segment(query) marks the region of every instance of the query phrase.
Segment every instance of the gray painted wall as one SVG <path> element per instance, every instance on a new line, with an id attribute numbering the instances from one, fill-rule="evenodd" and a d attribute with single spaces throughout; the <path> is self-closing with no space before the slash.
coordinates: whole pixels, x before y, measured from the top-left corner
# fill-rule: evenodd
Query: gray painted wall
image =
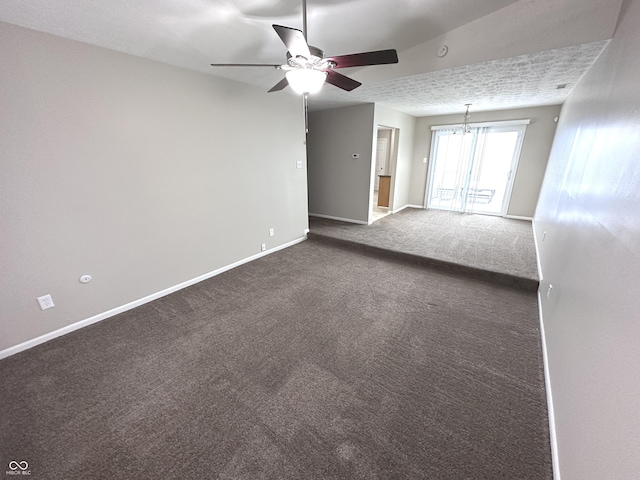
<path id="1" fill-rule="evenodd" d="M 0 23 L 0 133 L 0 346 L 1 350 L 150 295 L 259 253 L 261 242 L 272 248 L 303 237 L 307 222 L 306 169 L 296 169 L 296 161 L 305 160 L 304 125 L 298 96 L 268 95 L 257 88 Z M 41 312 L 35 297 L 51 293 L 56 307 Z M 94 280 L 85 286 L 77 281 L 82 274 L 91 274 Z M 275 237 L 268 237 L 270 227 L 275 228 Z"/>
<path id="2" fill-rule="evenodd" d="M 557 124 L 553 120 L 560 112 L 561 106 L 552 106 L 483 112 L 474 112 L 471 107 L 470 123 L 479 122 L 531 119 L 531 123 L 527 127 L 507 215 L 533 217 Z M 413 205 L 424 205 L 428 163 L 423 163 L 423 157 L 429 159 L 431 144 L 431 127 L 438 125 L 458 125 L 462 123 L 462 114 L 458 115 L 447 115 L 417 118 L 416 131 L 411 176 L 409 203 Z"/>
<path id="3" fill-rule="evenodd" d="M 370 181 L 372 173 L 372 159 L 375 152 L 373 145 L 375 128 L 374 123 L 374 104 L 324 110 L 309 113 L 309 132 L 307 137 L 309 208 L 309 213 L 351 220 L 364 223 L 368 222 Z M 355 152 L 361 156 L 357 159 L 351 158 Z"/>
<path id="4" fill-rule="evenodd" d="M 640 163 L 640 0 L 623 2 L 620 19 L 613 40 L 564 105 L 535 217 L 535 228 L 543 277 L 540 291 L 554 408 L 560 467 L 562 479 L 631 479 L 639 476 L 640 386 Z"/>
<path id="5" fill-rule="evenodd" d="M 414 134 L 414 117 L 393 110 L 379 105 L 369 104 L 310 112 L 309 117 L 309 132 L 307 140 L 309 191 L 309 213 L 365 223 L 370 222 L 375 165 L 372 161 L 375 157 L 378 125 L 400 129 L 397 141 L 397 161 L 391 168 L 392 181 L 391 200 L 390 206 L 396 210 L 407 205 Z M 352 159 L 352 153 L 360 153 L 360 159 Z"/>

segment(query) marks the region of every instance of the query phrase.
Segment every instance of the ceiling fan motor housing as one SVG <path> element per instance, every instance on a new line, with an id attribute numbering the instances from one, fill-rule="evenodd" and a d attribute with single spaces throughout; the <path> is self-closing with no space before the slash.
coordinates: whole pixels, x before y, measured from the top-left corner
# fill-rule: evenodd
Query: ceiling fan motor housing
<path id="1" fill-rule="evenodd" d="M 309 50 L 311 54 L 311 58 L 307 58 L 300 56 L 293 58 L 289 51 L 287 54 L 287 64 L 294 68 L 311 68 L 324 70 L 335 67 L 335 63 L 331 61 L 324 61 L 324 52 L 320 48 L 309 45 Z"/>

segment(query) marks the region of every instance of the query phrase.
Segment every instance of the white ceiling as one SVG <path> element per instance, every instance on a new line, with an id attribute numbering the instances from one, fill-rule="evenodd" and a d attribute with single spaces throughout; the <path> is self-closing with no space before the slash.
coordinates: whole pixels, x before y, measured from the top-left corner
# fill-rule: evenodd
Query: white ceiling
<path id="1" fill-rule="evenodd" d="M 605 0 L 308 0 L 308 43 L 321 47 L 328 56 L 395 47 L 399 51 L 400 66 L 380 66 L 340 71 L 363 82 L 363 86 L 347 94 L 329 85 L 309 103 L 312 109 L 366 102 L 378 102 L 416 116 L 461 112 L 465 103 L 473 103 L 475 111 L 561 103 L 606 45 L 605 34 L 615 26 L 610 20 L 573 37 L 564 31 L 560 45 L 553 45 L 544 29 L 537 35 L 541 38 L 504 38 L 506 56 L 501 58 L 496 48 L 492 60 L 477 62 L 464 58 L 464 52 L 448 68 L 428 67 L 415 74 L 416 64 L 403 65 L 403 56 L 410 59 L 432 42 L 444 43 L 448 38 L 455 43 L 453 32 L 473 31 L 473 27 L 495 16 L 494 26 L 509 14 L 516 23 L 521 12 L 535 11 L 538 23 L 542 15 L 547 15 L 551 25 L 554 20 L 602 11 Z M 209 63 L 284 63 L 286 50 L 271 27 L 273 23 L 302 28 L 300 0 L 108 0 L 3 0 L 0 4 L 0 20 L 71 39 L 187 68 L 246 82 L 267 90 L 282 78 L 282 72 L 265 68 L 211 68 Z M 585 28 L 580 19 L 566 24 L 565 28 Z M 482 38 L 477 38 L 469 52 L 481 45 Z M 529 45 L 520 52 L 513 45 Z M 568 84 L 567 88 L 558 91 L 557 84 Z M 572 38 L 579 38 L 579 43 L 571 44 Z M 530 45 L 542 47 L 537 51 Z M 387 69 L 383 75 L 378 69 Z"/>

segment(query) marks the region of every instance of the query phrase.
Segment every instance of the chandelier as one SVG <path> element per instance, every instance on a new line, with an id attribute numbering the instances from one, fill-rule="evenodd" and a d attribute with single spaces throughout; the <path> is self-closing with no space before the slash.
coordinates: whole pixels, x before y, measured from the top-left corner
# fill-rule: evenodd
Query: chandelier
<path id="1" fill-rule="evenodd" d="M 473 104 L 465 104 L 466 108 L 466 111 L 463 118 L 464 118 L 463 123 L 459 128 L 455 129 L 454 134 L 460 134 L 465 135 L 463 134 L 471 133 L 471 128 L 468 122 L 468 121 L 470 117 L 469 111 L 469 107 Z"/>

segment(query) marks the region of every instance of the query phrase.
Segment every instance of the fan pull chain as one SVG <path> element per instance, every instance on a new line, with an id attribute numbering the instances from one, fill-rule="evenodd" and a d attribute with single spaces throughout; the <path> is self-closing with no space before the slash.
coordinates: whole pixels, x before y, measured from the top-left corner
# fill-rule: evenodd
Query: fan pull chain
<path id="1" fill-rule="evenodd" d="M 308 94 L 304 92 L 303 97 L 303 103 L 304 115 L 305 129 L 305 133 L 308 133 L 309 130 L 308 125 L 308 104 L 307 102 L 308 98 Z"/>

